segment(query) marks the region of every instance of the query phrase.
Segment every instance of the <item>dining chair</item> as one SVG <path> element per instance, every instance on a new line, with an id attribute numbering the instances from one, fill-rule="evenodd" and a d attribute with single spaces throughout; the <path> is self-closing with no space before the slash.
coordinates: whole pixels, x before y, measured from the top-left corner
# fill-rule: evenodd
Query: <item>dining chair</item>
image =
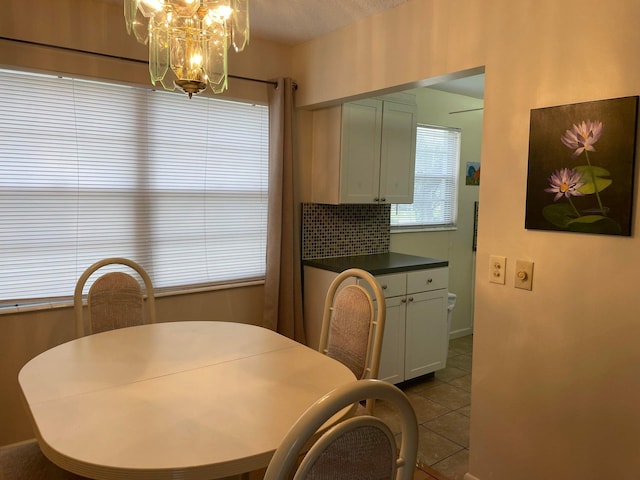
<path id="1" fill-rule="evenodd" d="M 364 379 L 348 383 L 329 392 L 305 411 L 288 432 L 274 454 L 265 473 L 264 480 L 280 480 L 292 478 L 296 480 L 412 480 L 415 471 L 418 443 L 418 428 L 416 415 L 408 398 L 399 388 L 387 382 L 374 379 Z M 319 435 L 318 430 L 335 415 L 347 408 L 369 398 L 382 400 L 392 408 L 396 415 L 388 417 L 394 422 L 399 419 L 401 434 L 396 438 L 389 424 L 380 418 L 370 415 L 350 416 Z"/>
<path id="2" fill-rule="evenodd" d="M 146 323 L 155 323 L 155 301 L 153 285 L 149 275 L 140 265 L 133 261 L 122 257 L 114 257 L 101 260 L 88 267 L 77 281 L 74 294 L 74 307 L 76 323 L 76 333 L 77 337 L 108 330 Z M 91 286 L 87 295 L 87 317 L 85 319 L 83 301 L 83 289 L 88 279 L 97 271 L 103 267 L 116 264 L 127 267 L 137 273 L 142 280 L 146 293 L 146 301 L 140 282 L 130 274 L 120 271 L 111 271 L 97 278 Z"/>
<path id="3" fill-rule="evenodd" d="M 351 267 L 337 275 L 330 285 L 326 296 L 319 345 L 319 351 L 339 361 L 351 369 L 357 379 L 377 378 L 379 369 L 386 315 L 386 305 L 382 289 L 376 279 L 367 271 Z M 373 402 L 367 402 L 367 408 L 373 413 Z M 374 294 L 376 305 L 372 301 L 370 290 Z M 353 283 L 354 279 L 360 283 Z"/>
<path id="4" fill-rule="evenodd" d="M 55 480 L 75 480 L 88 479 L 62 469 L 46 458 L 40 449 L 36 439 L 26 441 L 0 447 L 0 480 L 34 480 L 38 479 Z"/>

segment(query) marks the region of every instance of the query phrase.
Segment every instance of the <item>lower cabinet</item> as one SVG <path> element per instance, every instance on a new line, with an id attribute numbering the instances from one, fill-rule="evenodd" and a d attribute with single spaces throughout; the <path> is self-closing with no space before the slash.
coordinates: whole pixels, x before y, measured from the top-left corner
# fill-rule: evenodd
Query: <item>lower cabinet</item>
<path id="1" fill-rule="evenodd" d="M 405 356 L 406 330 L 405 326 L 406 310 L 406 300 L 403 295 L 402 297 L 396 297 L 386 298 L 386 317 L 382 351 L 378 378 L 382 379 L 395 384 L 402 382 L 405 378 L 404 370 L 405 360 Z"/>
<path id="2" fill-rule="evenodd" d="M 399 383 L 446 367 L 446 356 L 449 333 L 447 327 L 448 285 L 448 267 L 443 267 L 375 276 L 385 293 L 386 317 L 380 368 L 378 378 L 394 383 Z M 331 282 L 338 273 L 312 267 L 304 266 L 304 318 L 308 346 L 317 349 L 320 333 L 325 295 Z"/>
<path id="3" fill-rule="evenodd" d="M 430 373 L 446 367 L 446 347 L 448 340 L 447 322 L 448 268 L 438 268 L 386 275 L 376 277 L 385 292 L 386 318 L 379 378 L 393 383 L 397 383 Z"/>

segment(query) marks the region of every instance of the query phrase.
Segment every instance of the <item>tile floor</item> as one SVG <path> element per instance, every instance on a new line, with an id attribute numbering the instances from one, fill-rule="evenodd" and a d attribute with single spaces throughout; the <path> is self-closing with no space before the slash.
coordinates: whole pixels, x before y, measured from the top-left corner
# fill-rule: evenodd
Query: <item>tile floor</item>
<path id="1" fill-rule="evenodd" d="M 418 466 L 415 470 L 414 480 L 463 480 L 468 465 L 469 423 L 471 389 L 472 335 L 450 341 L 446 368 L 426 377 L 399 385 L 405 392 L 413 404 L 419 423 L 419 439 Z M 375 414 L 385 419 L 393 429 L 399 432 L 399 426 L 394 421 L 391 408 L 380 401 L 376 403 Z M 250 480 L 262 480 L 265 469 L 250 473 Z"/>
<path id="2" fill-rule="evenodd" d="M 469 425 L 471 391 L 472 335 L 450 341 L 447 367 L 429 376 L 399 385 L 411 400 L 418 418 L 419 428 L 418 466 L 426 465 L 425 472 L 434 470 L 450 480 L 463 480 L 468 465 Z M 376 414 L 383 418 L 391 412 L 379 401 L 376 405 Z M 418 470 L 415 478 L 420 480 L 437 478 L 427 474 L 420 476 Z"/>

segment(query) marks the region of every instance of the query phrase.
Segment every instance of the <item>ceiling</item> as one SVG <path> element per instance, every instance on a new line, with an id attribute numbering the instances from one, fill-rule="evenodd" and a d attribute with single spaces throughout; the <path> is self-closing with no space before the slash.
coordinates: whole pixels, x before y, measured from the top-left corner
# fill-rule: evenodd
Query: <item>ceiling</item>
<path id="1" fill-rule="evenodd" d="M 265 38 L 289 45 L 295 45 L 323 35 L 346 26 L 363 19 L 406 2 L 408 0 L 250 0 L 250 10 L 251 34 L 261 38 Z"/>
<path id="2" fill-rule="evenodd" d="M 388 9 L 394 8 L 409 0 L 250 0 L 250 25 L 252 37 L 269 40 L 288 45 L 295 45 L 326 34 Z M 484 75 L 476 75 L 431 86 L 431 88 L 481 99 L 484 94 Z M 113 3 L 122 4 L 124 0 L 104 0 Z"/>
<path id="3" fill-rule="evenodd" d="M 288 45 L 296 45 L 349 25 L 362 19 L 404 3 L 409 0 L 249 0 L 249 5 L 251 36 L 274 41 Z M 102 0 L 107 2 L 122 5 L 124 0 Z"/>
<path id="4" fill-rule="evenodd" d="M 444 82 L 428 86 L 430 88 L 450 93 L 453 93 L 479 99 L 484 99 L 484 82 L 485 74 L 480 74 L 478 75 L 470 76 Z"/>

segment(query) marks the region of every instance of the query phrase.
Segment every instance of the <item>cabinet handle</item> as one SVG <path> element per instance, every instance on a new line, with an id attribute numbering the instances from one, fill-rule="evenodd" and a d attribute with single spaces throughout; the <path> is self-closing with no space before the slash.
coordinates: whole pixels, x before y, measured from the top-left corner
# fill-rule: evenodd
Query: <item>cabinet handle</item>
<path id="1" fill-rule="evenodd" d="M 386 201 L 386 197 L 385 199 L 384 197 L 380 199 L 381 202 L 385 202 Z"/>
<path id="2" fill-rule="evenodd" d="M 406 303 L 407 302 L 406 298 L 402 298 L 401 301 L 401 303 Z"/>
<path id="3" fill-rule="evenodd" d="M 384 290 L 388 289 L 387 288 L 387 285 L 385 284 L 386 285 L 381 285 L 381 289 Z"/>
<path id="4" fill-rule="evenodd" d="M 409 302 L 413 302 L 414 300 L 414 298 L 413 297 L 409 297 Z"/>
<path id="5" fill-rule="evenodd" d="M 377 197 L 376 197 L 372 200 L 375 202 L 379 202 L 381 200 Z"/>
<path id="6" fill-rule="evenodd" d="M 432 277 L 431 279 L 430 277 L 427 281 L 427 284 L 431 284 L 433 281 Z"/>

